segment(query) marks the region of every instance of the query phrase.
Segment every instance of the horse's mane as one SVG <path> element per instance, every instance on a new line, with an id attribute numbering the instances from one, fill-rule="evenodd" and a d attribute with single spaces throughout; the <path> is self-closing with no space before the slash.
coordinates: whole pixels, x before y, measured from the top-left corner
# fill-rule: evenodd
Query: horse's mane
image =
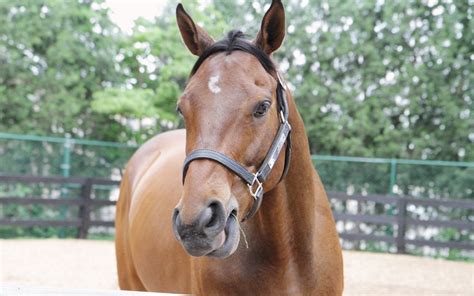
<path id="1" fill-rule="evenodd" d="M 251 54 L 257 58 L 266 71 L 272 74 L 276 72 L 276 68 L 273 62 L 270 57 L 257 46 L 244 38 L 244 34 L 238 30 L 231 30 L 224 39 L 216 42 L 207 48 L 203 52 L 195 63 L 191 72 L 191 76 L 195 74 L 203 62 L 209 57 L 214 54 L 222 52 L 226 52 L 230 54 L 234 51 L 238 50 L 246 52 Z"/>

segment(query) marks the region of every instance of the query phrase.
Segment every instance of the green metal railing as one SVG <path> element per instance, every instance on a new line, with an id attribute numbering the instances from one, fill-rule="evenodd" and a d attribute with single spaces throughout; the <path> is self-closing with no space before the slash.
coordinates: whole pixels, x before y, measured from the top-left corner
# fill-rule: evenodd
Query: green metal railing
<path id="1" fill-rule="evenodd" d="M 99 146 L 105 147 L 128 148 L 136 148 L 138 145 L 131 143 L 121 143 L 106 141 L 102 141 L 82 139 L 72 138 L 67 133 L 64 138 L 60 137 L 43 136 L 31 135 L 25 135 L 21 134 L 7 133 L 0 132 L 0 139 L 11 140 L 35 141 L 40 142 L 49 142 L 60 143 L 71 142 L 84 145 Z"/>
<path id="2" fill-rule="evenodd" d="M 131 143 L 121 143 L 105 141 L 90 140 L 73 138 L 67 133 L 64 138 L 47 136 L 27 135 L 8 133 L 4 133 L 0 132 L 0 140 L 7 140 L 37 142 L 45 142 L 56 143 L 61 144 L 63 148 L 61 168 L 63 178 L 64 177 L 69 177 L 71 168 L 71 149 L 74 144 L 103 147 L 119 148 L 132 149 L 136 149 L 138 145 Z"/>
<path id="3" fill-rule="evenodd" d="M 339 156 L 319 155 L 312 155 L 312 160 L 314 161 L 323 160 L 327 161 L 348 162 L 363 163 L 382 164 L 386 164 L 390 165 L 389 184 L 388 190 L 388 194 L 394 194 L 393 190 L 396 184 L 397 180 L 397 166 L 401 164 L 423 166 L 432 166 L 453 167 L 470 168 L 474 168 L 474 162 L 457 162 L 451 161 L 429 160 L 419 160 L 387 158 L 378 158 L 356 157 Z"/>
<path id="4" fill-rule="evenodd" d="M 313 155 L 312 158 L 328 191 L 344 191 L 351 186 L 355 186 L 360 191 L 367 189 L 368 193 L 389 194 L 395 194 L 396 186 L 402 184 L 406 195 L 415 186 L 426 188 L 433 187 L 430 182 L 434 182 L 437 187 L 438 196 L 445 195 L 452 196 L 451 191 L 456 191 L 455 196 L 471 198 L 472 194 L 473 172 L 474 162 L 460 162 L 433 160 L 420 160 L 354 157 L 319 155 Z M 21 173 L 32 174 L 30 167 L 44 166 L 42 175 L 52 175 L 94 177 L 110 177 L 110 171 L 114 168 L 118 170 L 124 167 L 126 162 L 137 148 L 137 144 L 78 139 L 69 136 L 57 137 L 0 133 L 0 149 L 7 152 L 0 156 L 0 172 L 9 173 Z M 463 182 L 459 188 L 449 185 L 451 175 L 457 176 L 453 182 Z M 420 182 L 409 188 L 414 179 Z M 450 191 L 443 188 L 451 186 Z"/>

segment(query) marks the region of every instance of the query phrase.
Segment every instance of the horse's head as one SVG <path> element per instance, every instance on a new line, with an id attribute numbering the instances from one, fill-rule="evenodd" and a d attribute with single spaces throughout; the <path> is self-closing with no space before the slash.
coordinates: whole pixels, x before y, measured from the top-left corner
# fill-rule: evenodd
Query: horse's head
<path id="1" fill-rule="evenodd" d="M 281 46 L 285 32 L 284 10 L 280 1 L 274 1 L 262 20 L 260 31 L 254 41 L 245 40 L 240 32 L 231 31 L 225 39 L 216 42 L 200 27 L 194 22 L 179 4 L 177 8 L 177 21 L 184 42 L 189 50 L 199 57 L 191 73 L 188 84 L 178 102 L 178 110 L 183 116 L 186 127 L 186 151 L 187 155 L 197 150 L 215 151 L 230 158 L 249 172 L 255 173 L 264 161 L 281 125 L 280 105 L 277 99 L 278 77 L 273 63 L 270 58 L 271 54 Z M 187 164 L 185 174 L 183 195 L 174 212 L 173 223 L 175 235 L 190 255 L 199 256 L 227 257 L 235 251 L 240 240 L 239 223 L 253 207 L 255 200 L 251 194 L 247 183 L 226 165 L 208 157 L 197 157 Z M 285 157 L 272 157 L 270 167 L 271 171 L 265 181 L 264 190 L 269 191 L 277 184 L 284 169 Z M 252 190 L 258 190 L 258 184 Z"/>

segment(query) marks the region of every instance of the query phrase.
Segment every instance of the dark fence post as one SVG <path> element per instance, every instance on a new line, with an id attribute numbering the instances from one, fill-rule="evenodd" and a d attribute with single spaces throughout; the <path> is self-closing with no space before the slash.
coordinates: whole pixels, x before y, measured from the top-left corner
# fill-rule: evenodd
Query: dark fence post
<path id="1" fill-rule="evenodd" d="M 407 212 L 406 208 L 407 204 L 407 200 L 405 198 L 401 197 L 397 202 L 398 213 L 397 220 L 398 227 L 397 228 L 397 234 L 396 241 L 397 249 L 397 253 L 406 253 L 405 247 L 405 243 L 406 221 L 406 216 Z"/>
<path id="2" fill-rule="evenodd" d="M 92 179 L 88 178 L 82 187 L 81 194 L 82 204 L 79 211 L 79 218 L 81 221 L 81 225 L 78 229 L 77 238 L 86 239 L 88 234 L 88 229 L 90 225 L 90 209 L 92 198 L 91 200 L 92 188 L 93 183 Z"/>

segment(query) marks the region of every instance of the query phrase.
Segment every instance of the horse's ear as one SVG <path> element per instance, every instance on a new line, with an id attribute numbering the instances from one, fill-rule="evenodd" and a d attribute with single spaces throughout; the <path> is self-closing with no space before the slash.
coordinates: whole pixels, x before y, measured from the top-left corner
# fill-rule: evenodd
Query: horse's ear
<path id="1" fill-rule="evenodd" d="M 271 5 L 264 17 L 261 26 L 260 30 L 255 41 L 255 44 L 260 47 L 263 51 L 269 55 L 278 49 L 281 45 L 283 41 L 285 34 L 285 14 L 283 5 L 280 0 L 273 0 Z"/>
<path id="2" fill-rule="evenodd" d="M 176 9 L 176 13 L 177 23 L 182 37 L 185 44 L 190 51 L 195 55 L 200 56 L 204 51 L 208 47 L 214 43 L 213 38 L 205 31 L 199 26 L 195 24 L 191 17 L 187 13 L 184 9 L 183 4 L 179 3 Z"/>

